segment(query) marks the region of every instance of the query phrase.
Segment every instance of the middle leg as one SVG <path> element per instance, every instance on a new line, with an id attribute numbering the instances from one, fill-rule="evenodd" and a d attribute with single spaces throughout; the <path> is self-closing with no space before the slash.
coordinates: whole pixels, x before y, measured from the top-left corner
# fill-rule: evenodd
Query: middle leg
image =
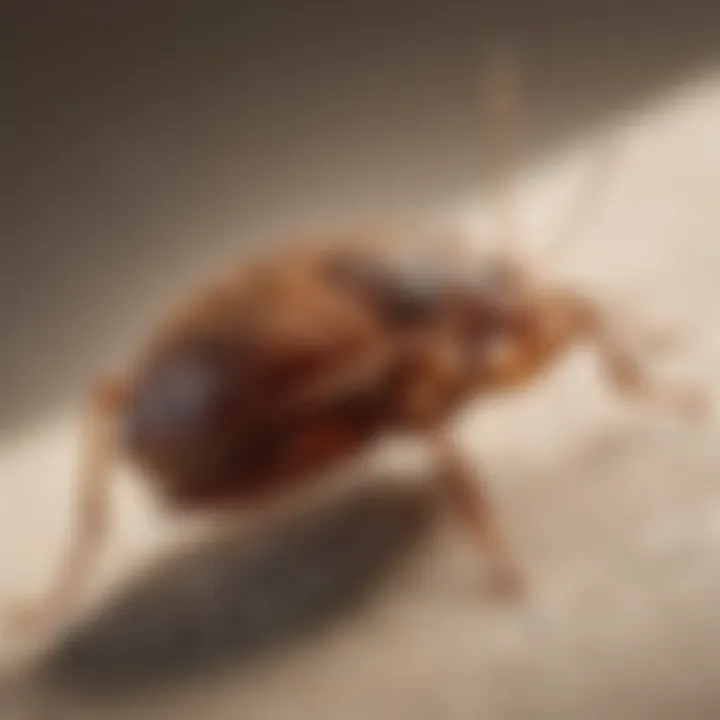
<path id="1" fill-rule="evenodd" d="M 503 596 L 514 596 L 522 594 L 525 588 L 525 577 L 500 527 L 497 510 L 489 496 L 488 487 L 478 472 L 471 467 L 464 454 L 446 434 L 440 433 L 430 438 L 433 444 L 440 480 L 454 515 L 462 522 L 477 543 L 481 551 L 488 554 L 491 567 L 493 590 Z"/>

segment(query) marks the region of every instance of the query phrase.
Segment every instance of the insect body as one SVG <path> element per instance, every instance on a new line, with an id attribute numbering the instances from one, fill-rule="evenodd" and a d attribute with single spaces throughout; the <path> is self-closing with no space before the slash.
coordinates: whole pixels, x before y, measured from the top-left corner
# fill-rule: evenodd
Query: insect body
<path id="1" fill-rule="evenodd" d="M 492 332 L 511 322 L 510 312 L 493 308 L 473 292 L 431 271 L 421 288 L 419 275 L 403 276 L 402 269 L 380 257 L 358 257 L 348 248 L 340 247 L 286 271 L 281 257 L 267 259 L 262 266 L 264 287 L 254 294 L 211 292 L 141 360 L 121 410 L 124 449 L 157 483 L 168 500 L 184 503 L 243 500 L 264 496 L 364 447 L 387 429 L 429 429 L 454 410 L 482 367 L 483 348 Z M 219 313 L 229 318 L 228 323 L 211 329 L 209 321 Z M 427 407 L 419 408 L 417 399 L 432 394 Z M 439 363 L 450 360 L 453 367 L 440 368 Z"/>
<path id="2" fill-rule="evenodd" d="M 502 589 L 519 589 L 523 577 L 499 529 L 484 483 L 451 438 L 449 423 L 467 402 L 504 390 L 524 388 L 579 342 L 594 344 L 609 382 L 621 393 L 691 411 L 703 406 L 695 392 L 655 384 L 618 341 L 613 325 L 592 300 L 570 290 L 545 283 L 519 260 L 503 255 L 454 263 L 446 247 L 443 262 L 416 254 L 402 260 L 389 242 L 376 249 L 352 242 L 339 242 L 300 244 L 266 253 L 204 289 L 165 321 L 129 373 L 99 382 L 90 399 L 88 452 L 82 478 L 77 537 L 68 554 L 55 591 L 44 603 L 21 616 L 38 621 L 64 609 L 88 576 L 105 533 L 108 515 L 107 473 L 113 460 L 121 456 L 137 466 L 167 506 L 194 509 L 243 506 L 266 500 L 369 448 L 375 440 L 393 431 L 413 432 L 432 444 L 449 501 L 488 555 Z"/>
<path id="3" fill-rule="evenodd" d="M 691 408 L 692 393 L 653 385 L 632 358 L 617 347 L 610 327 L 591 302 L 571 292 L 537 285 L 521 267 L 503 259 L 478 260 L 459 276 L 435 263 L 409 267 L 376 253 L 358 252 L 353 246 L 339 244 L 286 261 L 292 254 L 271 254 L 246 268 L 244 275 L 211 286 L 167 321 L 130 374 L 101 382 L 92 399 L 90 454 L 83 485 L 79 535 L 58 588 L 45 612 L 62 609 L 87 574 L 108 520 L 106 473 L 110 460 L 120 454 L 139 467 L 159 496 L 171 507 L 202 509 L 252 504 L 310 480 L 321 471 L 370 447 L 373 441 L 391 431 L 413 432 L 432 442 L 452 505 L 489 553 L 502 588 L 518 588 L 522 577 L 499 531 L 486 492 L 445 429 L 466 402 L 504 389 L 523 387 L 581 340 L 594 341 L 604 360 L 609 379 L 623 392 Z"/>

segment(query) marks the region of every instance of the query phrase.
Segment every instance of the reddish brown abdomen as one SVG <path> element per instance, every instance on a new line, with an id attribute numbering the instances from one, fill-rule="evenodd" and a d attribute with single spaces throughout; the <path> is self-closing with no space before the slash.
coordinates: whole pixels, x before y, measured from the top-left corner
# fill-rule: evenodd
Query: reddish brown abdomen
<path id="1" fill-rule="evenodd" d="M 198 505 L 213 505 L 261 500 L 291 485 L 303 484 L 317 474 L 367 447 L 386 426 L 387 407 L 380 391 L 352 398 L 341 398 L 318 407 L 309 407 L 291 417 L 283 418 L 252 428 L 234 438 L 230 438 L 193 478 L 187 478 L 169 488 L 168 498 L 172 503 L 189 506 Z"/>

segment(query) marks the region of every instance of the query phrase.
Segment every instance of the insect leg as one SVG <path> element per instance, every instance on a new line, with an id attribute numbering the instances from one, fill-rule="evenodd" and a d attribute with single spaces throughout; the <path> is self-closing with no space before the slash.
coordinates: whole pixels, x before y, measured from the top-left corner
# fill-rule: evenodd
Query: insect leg
<path id="1" fill-rule="evenodd" d="M 457 397 L 458 381 L 463 375 L 463 361 L 458 356 L 453 343 L 440 336 L 428 348 L 419 367 L 408 368 L 409 384 L 401 393 L 401 411 L 405 426 L 430 442 L 433 451 L 441 485 L 455 516 L 466 526 L 485 552 L 489 552 L 493 573 L 494 586 L 502 594 L 513 594 L 522 591 L 523 579 L 499 529 L 495 510 L 488 496 L 484 482 L 471 467 L 447 430 L 446 421 L 450 419 L 449 411 Z"/>
<path id="2" fill-rule="evenodd" d="M 524 578 L 513 556 L 499 527 L 497 512 L 488 495 L 486 484 L 482 480 L 478 481 L 478 473 L 470 468 L 463 455 L 453 442 L 444 433 L 434 437 L 434 444 L 441 480 L 447 493 L 450 504 L 458 519 L 462 521 L 479 543 L 484 551 L 489 553 L 493 575 L 493 587 L 501 594 L 518 594 L 522 592 L 524 584 Z"/>
<path id="3" fill-rule="evenodd" d="M 607 377 L 617 391 L 627 396 L 660 404 L 693 416 L 701 414 L 705 409 L 705 397 L 694 388 L 667 384 L 653 380 L 639 361 L 614 343 L 611 337 L 601 336 L 600 348 Z"/>
<path id="4" fill-rule="evenodd" d="M 568 302 L 573 305 L 580 332 L 589 336 L 599 351 L 607 379 L 617 392 L 630 398 L 656 403 L 695 417 L 704 413 L 707 408 L 706 397 L 695 388 L 673 385 L 655 380 L 633 353 L 627 351 L 612 323 L 608 319 L 593 303 L 576 297 Z M 649 334 L 646 341 L 652 338 Z"/>
<path id="5" fill-rule="evenodd" d="M 81 474 L 74 541 L 66 551 L 54 586 L 46 596 L 36 603 L 23 603 L 11 610 L 11 621 L 17 628 L 34 629 L 52 621 L 70 606 L 92 572 L 108 528 L 109 510 L 108 473 L 116 448 L 113 419 L 125 400 L 125 386 L 122 380 L 112 378 L 100 382 L 91 394 L 87 423 L 86 453 Z"/>

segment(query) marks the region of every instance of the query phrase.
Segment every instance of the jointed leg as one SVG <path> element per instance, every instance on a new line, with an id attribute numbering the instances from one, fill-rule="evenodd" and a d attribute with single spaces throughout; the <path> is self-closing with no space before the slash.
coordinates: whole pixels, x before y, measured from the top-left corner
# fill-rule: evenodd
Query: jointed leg
<path id="1" fill-rule="evenodd" d="M 455 514 L 466 526 L 480 545 L 483 552 L 488 553 L 492 568 L 494 589 L 503 594 L 516 594 L 522 591 L 524 583 L 522 574 L 498 526 L 496 511 L 487 495 L 487 489 L 482 481 L 478 482 L 477 473 L 471 470 L 458 448 L 444 435 L 433 437 L 441 480 L 447 492 L 448 498 Z"/>
<path id="2" fill-rule="evenodd" d="M 628 398 L 657 404 L 682 413 L 697 416 L 706 410 L 706 398 L 694 388 L 663 383 L 653 379 L 634 354 L 628 351 L 608 317 L 587 299 L 567 294 L 553 299 L 545 312 L 551 323 L 557 318 L 557 330 L 552 333 L 556 336 L 549 338 L 549 344 L 557 348 L 569 345 L 574 340 L 587 339 L 594 344 L 600 355 L 606 377 L 615 390 Z M 644 339 L 649 346 L 654 339 L 658 344 L 671 344 L 675 340 L 669 331 L 664 331 L 664 337 L 653 338 L 650 332 Z"/>
<path id="3" fill-rule="evenodd" d="M 124 401 L 124 384 L 113 379 L 101 382 L 92 394 L 88 416 L 85 463 L 82 472 L 77 508 L 76 533 L 73 543 L 66 552 L 55 584 L 49 594 L 36 604 L 23 604 L 15 608 L 11 618 L 14 623 L 27 629 L 33 629 L 53 620 L 67 610 L 81 591 L 93 570 L 107 532 L 109 512 L 108 493 L 108 471 L 116 449 L 114 420 L 116 413 Z"/>
<path id="4" fill-rule="evenodd" d="M 662 383 L 652 379 L 640 362 L 630 353 L 625 351 L 610 328 L 599 322 L 596 326 L 595 337 L 602 359 L 607 378 L 618 392 L 630 398 L 654 403 L 682 413 L 694 416 L 700 415 L 706 410 L 706 398 L 695 388 Z"/>

